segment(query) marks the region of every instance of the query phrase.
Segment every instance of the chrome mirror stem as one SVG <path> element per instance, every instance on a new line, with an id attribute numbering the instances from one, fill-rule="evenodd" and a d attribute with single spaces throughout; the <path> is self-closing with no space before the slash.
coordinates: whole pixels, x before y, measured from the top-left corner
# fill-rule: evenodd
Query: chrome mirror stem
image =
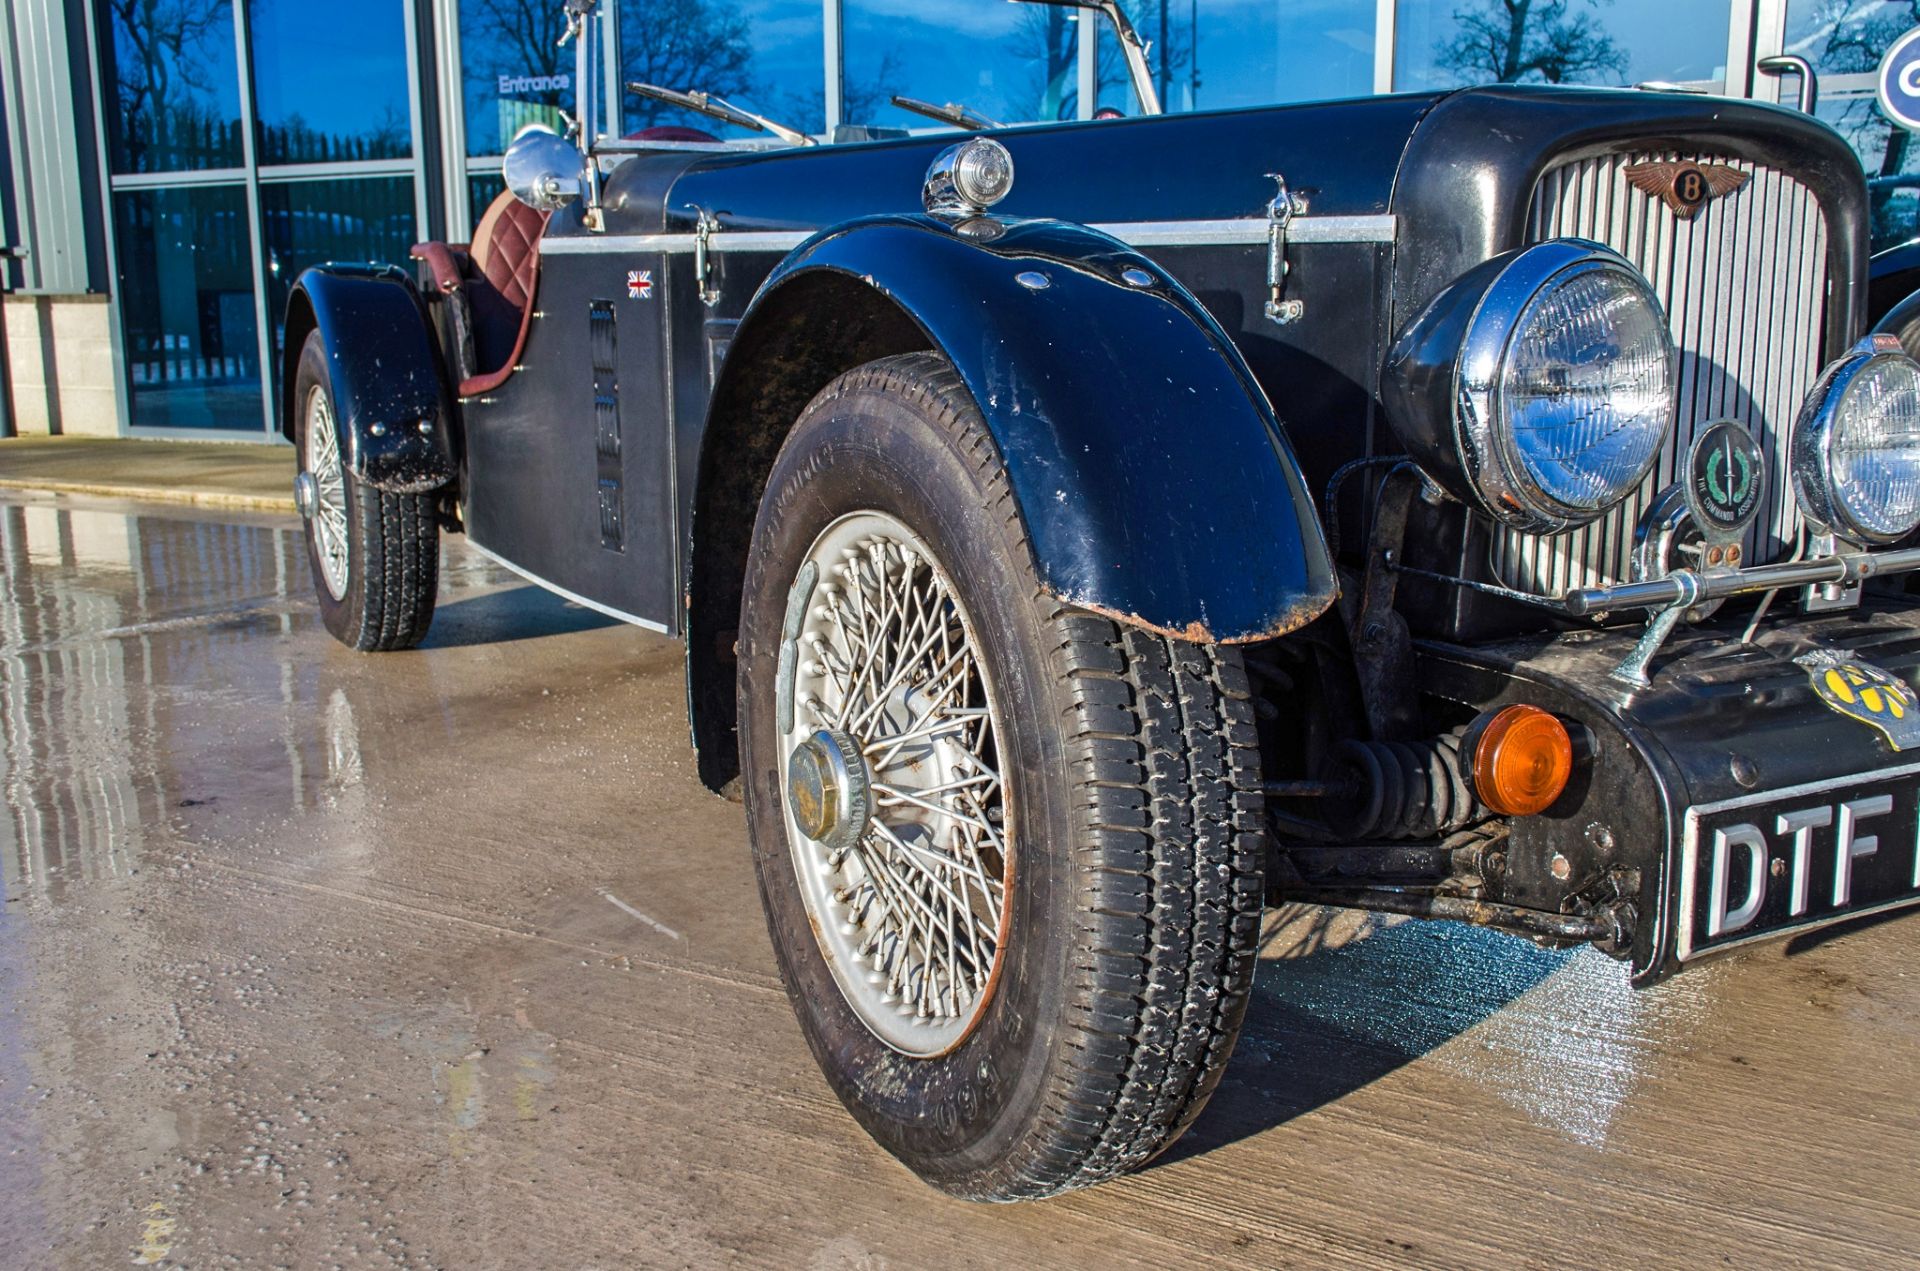
<path id="1" fill-rule="evenodd" d="M 590 231 L 604 231 L 604 221 L 600 197 L 600 171 L 594 152 L 599 130 L 597 103 L 592 87 L 596 45 L 598 0 L 566 0 L 568 27 L 562 43 L 571 37 L 575 44 L 575 66 L 576 118 L 579 131 L 578 139 L 585 169 L 582 180 L 584 198 L 583 221 Z"/>
<path id="2" fill-rule="evenodd" d="M 1164 113 L 1148 60 L 1149 45 L 1140 36 L 1116 0 L 1020 0 L 1020 2 L 1046 4 L 1097 11 L 1105 16 L 1114 29 L 1129 70 L 1129 76 L 1140 105 L 1140 114 L 1157 115 Z"/>

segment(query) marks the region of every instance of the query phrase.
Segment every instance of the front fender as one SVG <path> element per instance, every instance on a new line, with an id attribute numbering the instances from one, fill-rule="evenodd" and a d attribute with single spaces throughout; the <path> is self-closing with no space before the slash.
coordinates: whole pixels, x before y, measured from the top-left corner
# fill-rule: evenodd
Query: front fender
<path id="1" fill-rule="evenodd" d="M 442 361 L 431 324 L 411 276 L 391 266 L 326 265 L 307 269 L 297 279 L 289 300 L 284 351 L 282 428 L 289 441 L 294 440 L 298 405 L 293 399 L 299 359 L 308 333 L 318 329 L 329 366 L 335 413 L 345 465 L 362 482 L 393 493 L 418 492 L 443 486 L 455 476 L 449 401 Z"/>
<path id="2" fill-rule="evenodd" d="M 1873 334 L 1890 334 L 1896 336 L 1909 356 L 1920 357 L 1920 290 L 1915 290 L 1889 308 L 1876 322 L 1872 330 Z"/>
<path id="3" fill-rule="evenodd" d="M 1045 588 L 1059 600 L 1187 640 L 1241 642 L 1272 637 L 1300 627 L 1327 609 L 1338 595 L 1335 575 L 1305 481 L 1273 411 L 1231 341 L 1195 299 L 1160 267 L 1107 234 L 1057 221 L 1000 222 L 985 217 L 956 227 L 925 216 L 887 216 L 850 223 L 804 243 L 770 276 L 743 320 L 743 336 L 769 298 L 801 277 L 824 269 L 857 278 L 897 304 L 958 370 L 997 441 Z"/>

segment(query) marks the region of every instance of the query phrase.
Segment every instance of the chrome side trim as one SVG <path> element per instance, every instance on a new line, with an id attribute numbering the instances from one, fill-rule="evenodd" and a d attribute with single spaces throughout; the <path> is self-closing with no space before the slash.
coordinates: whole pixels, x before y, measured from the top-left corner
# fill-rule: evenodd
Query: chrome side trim
<path id="1" fill-rule="evenodd" d="M 612 618 L 664 635 L 670 634 L 669 628 L 661 624 L 595 601 L 557 585 L 518 565 L 480 544 L 469 534 L 466 538 L 468 546 L 494 563 L 556 595 Z"/>
<path id="2" fill-rule="evenodd" d="M 1089 227 L 1110 234 L 1133 246 L 1267 245 L 1269 234 L 1269 219 L 1255 218 L 1188 221 L 1097 223 Z M 1391 243 L 1395 237 L 1397 218 L 1390 214 L 1339 216 L 1294 216 L 1288 225 L 1286 239 L 1289 245 L 1308 243 Z"/>
<path id="3" fill-rule="evenodd" d="M 1268 240 L 1269 221 L 1264 217 L 1210 220 L 1096 223 L 1088 226 L 1137 247 L 1179 247 L 1229 245 L 1264 246 Z M 1344 216 L 1302 216 L 1292 219 L 1287 232 L 1287 243 L 1392 243 L 1398 223 L 1392 214 Z M 583 235 L 545 238 L 541 245 L 541 253 L 560 255 L 626 252 L 690 253 L 695 250 L 697 236 L 691 232 L 632 235 Z M 744 231 L 727 229 L 710 237 L 710 252 L 788 252 L 812 236 L 810 231 Z"/>
<path id="4" fill-rule="evenodd" d="M 641 253 L 691 254 L 697 249 L 699 234 L 689 232 L 631 235 L 583 235 L 543 238 L 539 251 L 544 255 L 609 254 L 618 252 Z M 789 252 L 813 235 L 808 231 L 746 231 L 726 230 L 711 235 L 706 249 L 712 252 Z"/>

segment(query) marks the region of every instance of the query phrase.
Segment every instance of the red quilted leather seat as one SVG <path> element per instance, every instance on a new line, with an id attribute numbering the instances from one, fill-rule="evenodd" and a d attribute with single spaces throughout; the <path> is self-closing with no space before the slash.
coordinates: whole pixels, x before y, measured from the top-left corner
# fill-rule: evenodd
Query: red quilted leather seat
<path id="1" fill-rule="evenodd" d="M 539 244 L 549 218 L 503 192 L 484 212 L 469 248 L 431 242 L 415 245 L 411 255 L 427 264 L 437 288 L 450 299 L 460 397 L 472 397 L 494 390 L 511 375 L 523 352 L 538 282 Z"/>

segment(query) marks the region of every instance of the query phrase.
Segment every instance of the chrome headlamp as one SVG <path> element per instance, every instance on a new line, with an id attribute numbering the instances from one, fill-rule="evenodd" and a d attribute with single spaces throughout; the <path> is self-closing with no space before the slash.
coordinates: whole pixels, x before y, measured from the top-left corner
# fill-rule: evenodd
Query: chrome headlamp
<path id="1" fill-rule="evenodd" d="M 1445 490 L 1522 532 L 1555 533 L 1594 521 L 1640 485 L 1666 444 L 1674 419 L 1674 348 L 1659 301 L 1643 277 L 1624 259 L 1598 243 L 1560 238 L 1502 255 L 1470 271 L 1440 293 L 1403 333 L 1388 358 L 1382 390 L 1392 422 L 1414 457 Z"/>
<path id="2" fill-rule="evenodd" d="M 1904 353 L 1895 337 L 1881 336 L 1863 339 L 1850 353 L 1826 369 L 1804 403 L 1795 425 L 1789 457 L 1793 484 L 1805 516 L 1820 527 L 1857 543 L 1884 544 L 1900 540 L 1920 525 L 1920 365 Z"/>
<path id="3" fill-rule="evenodd" d="M 923 202 L 928 212 L 938 215 L 961 216 L 979 215 L 1005 198 L 1012 188 L 1014 177 L 1013 160 L 1005 146 L 991 138 L 974 137 L 948 147 L 936 156 L 929 168 L 923 185 Z"/>

